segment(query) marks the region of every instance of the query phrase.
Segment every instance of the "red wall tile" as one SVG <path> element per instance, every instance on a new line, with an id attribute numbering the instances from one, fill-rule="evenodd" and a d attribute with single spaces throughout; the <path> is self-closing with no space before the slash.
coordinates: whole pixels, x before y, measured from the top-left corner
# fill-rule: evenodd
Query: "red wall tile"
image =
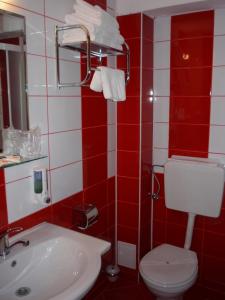
<path id="1" fill-rule="evenodd" d="M 170 88 L 171 86 L 170 92 L 171 96 L 210 96 L 211 89 L 212 69 L 211 67 L 204 67 L 199 68 L 189 68 L 171 69 L 171 81 Z M 170 50 L 173 51 L 173 49 Z"/>
<path id="2" fill-rule="evenodd" d="M 107 152 L 107 126 L 101 126 L 97 127 L 92 127 L 83 129 L 83 139 L 82 143 L 83 151 L 83 157 L 84 159 L 90 157 L 98 155 Z"/>
<path id="3" fill-rule="evenodd" d="M 140 120 L 140 98 L 136 97 L 127 97 L 126 101 L 118 103 L 117 107 L 118 113 L 118 124 L 125 124 L 123 123 L 132 124 L 139 124 Z"/>
<path id="4" fill-rule="evenodd" d="M 138 152 L 119 151 L 118 152 L 118 176 L 131 177 L 138 177 L 139 175 L 139 152 Z"/>
<path id="5" fill-rule="evenodd" d="M 209 125 L 200 125 L 176 124 L 172 123 L 170 124 L 169 133 L 170 138 L 169 141 L 169 147 L 171 150 L 174 149 L 179 149 L 202 152 L 208 152 L 209 134 Z"/>
<path id="6" fill-rule="evenodd" d="M 118 225 L 118 240 L 137 245 L 138 241 L 138 229 L 136 228 L 129 228 L 124 226 Z"/>
<path id="7" fill-rule="evenodd" d="M 138 229 L 138 204 L 136 204 L 124 203 L 119 201 L 118 204 L 118 223 L 119 225 L 128 227 L 136 229 L 137 227 Z"/>
<path id="8" fill-rule="evenodd" d="M 101 97 L 97 97 L 93 98 L 83 97 L 82 100 L 82 128 L 97 126 L 106 125 L 107 121 L 107 105 L 106 100 Z"/>
<path id="9" fill-rule="evenodd" d="M 171 28 L 172 26 L 171 34 L 171 38 L 172 40 L 177 39 L 192 38 L 197 37 L 212 36 L 213 35 L 214 25 L 214 11 L 204 11 L 206 12 L 201 12 L 184 14 L 177 16 L 173 16 L 171 19 Z"/>
<path id="10" fill-rule="evenodd" d="M 140 54 L 141 41 L 140 37 L 136 37 L 138 38 L 130 38 L 127 42 L 129 46 L 130 52 L 130 62 L 132 67 L 140 67 L 140 57 L 139 52 Z M 118 56 L 117 61 L 117 63 L 119 67 L 125 69 L 126 67 L 126 57 L 124 56 Z"/>
<path id="11" fill-rule="evenodd" d="M 103 154 L 98 156 L 97 156 L 83 161 L 83 182 L 84 188 L 86 188 L 99 183 L 107 179 L 107 154 Z"/>
<path id="12" fill-rule="evenodd" d="M 123 125 L 118 125 L 118 150 L 127 151 L 137 151 L 139 150 L 140 130 L 140 126 L 138 125 L 130 125 L 125 124 Z"/>
<path id="13" fill-rule="evenodd" d="M 118 21 L 120 25 L 120 30 L 121 34 L 125 37 L 125 39 L 141 37 L 141 15 L 139 12 L 138 14 L 134 14 L 125 16 L 120 16 L 118 17 Z"/>
<path id="14" fill-rule="evenodd" d="M 173 154 L 190 155 L 191 151 L 196 156 L 207 156 L 209 140 L 210 106 L 210 99 L 212 74 L 213 41 L 214 19 L 214 13 L 211 11 L 207 12 L 194 13 L 176 16 L 171 17 L 171 65 L 170 92 L 171 96 L 170 101 L 169 149 L 169 155 Z"/>
<path id="15" fill-rule="evenodd" d="M 210 97 L 171 97 L 170 106 L 170 122 L 173 123 L 206 124 L 208 125 L 210 121 Z"/>
<path id="16" fill-rule="evenodd" d="M 213 42 L 213 37 L 205 37 L 203 38 L 187 39 L 181 40 L 177 40 L 171 41 L 171 47 L 174 51 L 171 51 L 171 65 L 173 68 L 182 67 L 190 67 L 207 66 L 211 66 L 212 64 Z"/>
<path id="17" fill-rule="evenodd" d="M 118 177 L 118 182 L 117 180 L 118 188 L 118 200 L 121 201 L 131 203 L 138 203 L 139 191 L 139 180 L 138 178 L 134 178 Z"/>
<path id="18" fill-rule="evenodd" d="M 96 185 L 86 189 L 84 192 L 84 202 L 88 204 L 90 203 L 96 205 L 98 209 L 102 209 L 104 207 L 108 204 L 107 199 L 107 181 L 105 181 Z"/>

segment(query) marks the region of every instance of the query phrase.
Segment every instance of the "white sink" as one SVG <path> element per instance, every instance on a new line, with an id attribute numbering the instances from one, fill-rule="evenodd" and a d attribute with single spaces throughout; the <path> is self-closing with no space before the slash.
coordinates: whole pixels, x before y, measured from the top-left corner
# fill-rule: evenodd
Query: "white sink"
<path id="1" fill-rule="evenodd" d="M 29 300 L 75 300 L 82 299 L 86 293 L 90 290 L 98 276 L 101 266 L 101 255 L 110 250 L 110 243 L 105 241 L 54 225 L 47 223 L 43 223 L 39 225 L 23 232 L 10 239 L 10 243 L 14 242 L 21 239 L 30 241 L 30 245 L 26 247 L 18 245 L 13 248 L 8 256 L 4 259 L 0 258 L 0 300 L 16 300 L 20 299 Z"/>

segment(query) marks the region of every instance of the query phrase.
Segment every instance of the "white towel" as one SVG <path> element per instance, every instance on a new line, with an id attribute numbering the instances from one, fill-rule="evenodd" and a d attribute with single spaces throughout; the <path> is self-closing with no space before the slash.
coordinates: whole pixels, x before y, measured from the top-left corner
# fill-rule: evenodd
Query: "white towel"
<path id="1" fill-rule="evenodd" d="M 119 50 L 123 49 L 122 45 L 124 42 L 124 38 L 120 34 L 119 25 L 115 18 L 111 16 L 100 7 L 98 6 L 93 6 L 86 2 L 82 0 L 77 0 L 74 6 L 76 12 L 65 16 L 65 20 L 68 25 L 76 25 L 80 24 L 85 26 L 89 32 L 91 41 L 114 48 Z M 73 29 L 65 31 L 64 30 L 62 44 L 69 44 L 77 42 L 81 42 L 86 41 L 86 36 L 82 29 Z"/>
<path id="2" fill-rule="evenodd" d="M 101 6 L 95 5 L 96 10 L 101 13 L 102 24 L 103 23 L 108 24 L 113 27 L 115 26 L 118 30 L 119 28 L 119 24 L 117 20 L 112 16 L 100 7 Z"/>
<path id="3" fill-rule="evenodd" d="M 118 101 L 122 101 L 126 100 L 125 78 L 125 76 L 124 71 L 120 70 L 113 69 L 106 67 L 98 67 L 98 70 L 96 70 L 92 79 L 90 87 L 93 90 L 99 92 L 103 91 L 104 98 L 109 100 Z"/>
<path id="4" fill-rule="evenodd" d="M 102 26 L 104 25 L 96 26 L 95 24 L 91 23 L 89 19 L 88 19 L 84 16 L 78 15 L 77 13 L 73 13 L 65 16 L 65 20 L 66 24 L 71 25 L 81 24 L 87 27 L 88 31 L 92 33 L 96 33 L 99 31 L 106 31 L 108 35 L 109 34 L 115 34 L 121 37 L 119 30 L 114 27 L 115 28 L 113 28 L 109 26 Z M 123 39 L 122 44 L 124 41 Z"/>
<path id="5" fill-rule="evenodd" d="M 85 1 L 81 0 L 76 0 L 76 5 L 75 3 L 74 8 L 76 11 L 75 6 L 78 6 L 82 9 L 88 14 L 86 15 L 90 15 L 94 17 L 100 17 L 101 15 L 101 13 L 97 10 L 96 9 L 93 5 L 90 4 Z"/>
<path id="6" fill-rule="evenodd" d="M 122 50 L 122 48 L 121 44 L 118 40 L 118 35 L 108 34 L 107 32 L 98 30 L 100 31 L 92 33 L 90 30 L 90 40 L 99 44 L 115 48 L 115 49 Z M 62 44 L 66 44 L 78 42 L 86 41 L 86 36 L 83 30 L 79 29 L 71 29 L 73 30 L 68 30 L 64 32 L 62 42 Z"/>
<path id="7" fill-rule="evenodd" d="M 108 13 L 101 13 L 101 16 L 99 17 L 95 15 L 91 14 L 89 14 L 81 7 L 77 5 L 74 5 L 75 12 L 76 16 L 85 20 L 97 26 L 102 26 L 110 28 L 110 31 L 118 31 L 119 29 L 119 25 L 115 18 L 111 17 Z M 96 11 L 97 13 L 97 10 Z"/>

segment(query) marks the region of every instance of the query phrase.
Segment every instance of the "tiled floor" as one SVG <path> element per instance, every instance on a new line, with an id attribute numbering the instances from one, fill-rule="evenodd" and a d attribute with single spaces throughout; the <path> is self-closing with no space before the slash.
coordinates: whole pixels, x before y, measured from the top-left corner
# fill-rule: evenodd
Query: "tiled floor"
<path id="1" fill-rule="evenodd" d="M 151 300 L 155 299 L 150 293 L 142 282 L 138 284 L 135 274 L 125 269 L 122 269 L 118 279 L 114 281 L 110 281 L 105 273 L 101 273 L 94 287 L 91 291 L 86 297 L 85 300 L 122 300 L 126 299 L 133 300 L 139 299 L 140 300 Z"/>
<path id="2" fill-rule="evenodd" d="M 132 300 L 155 300 L 155 297 L 151 294 L 142 281 L 138 283 L 136 274 L 124 268 L 122 268 L 119 276 L 117 280 L 113 282 L 109 280 L 104 272 L 101 273 L 95 285 L 89 293 L 84 300 L 123 300 L 127 299 Z M 184 296 L 184 300 L 225 300 L 225 294 L 217 294 L 217 292 L 200 286 L 195 286 Z"/>

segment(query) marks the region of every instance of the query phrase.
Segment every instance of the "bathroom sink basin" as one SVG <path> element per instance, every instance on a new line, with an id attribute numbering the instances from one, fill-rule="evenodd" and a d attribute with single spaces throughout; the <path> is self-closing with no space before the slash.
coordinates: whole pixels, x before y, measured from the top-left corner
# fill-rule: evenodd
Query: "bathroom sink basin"
<path id="1" fill-rule="evenodd" d="M 30 244 L 27 248 L 20 245 L 15 246 L 10 253 L 5 259 L 0 258 L 0 300 L 16 300 L 20 299 L 31 300 L 73 300 L 82 299 L 86 293 L 90 290 L 98 276 L 101 266 L 101 255 L 108 251 L 111 243 L 54 225 L 47 223 L 43 223 L 39 225 L 23 232 L 10 239 L 10 243 L 14 242 L 21 239 L 30 241 Z"/>

